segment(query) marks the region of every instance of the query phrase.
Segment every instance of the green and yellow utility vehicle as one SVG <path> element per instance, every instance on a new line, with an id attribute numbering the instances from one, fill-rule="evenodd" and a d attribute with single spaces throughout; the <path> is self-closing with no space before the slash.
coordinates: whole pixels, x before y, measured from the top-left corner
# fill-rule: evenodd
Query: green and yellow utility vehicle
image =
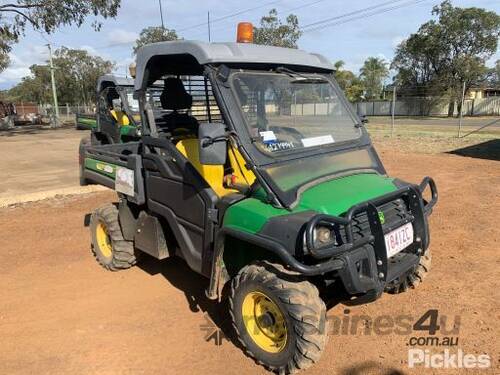
<path id="1" fill-rule="evenodd" d="M 96 98 L 97 106 L 95 115 L 83 114 L 77 114 L 76 119 L 76 127 L 80 130 L 87 129 L 92 131 L 92 144 L 105 144 L 116 143 L 133 140 L 137 140 L 140 135 L 140 119 L 138 103 L 133 97 L 134 80 L 130 78 L 119 77 L 111 74 L 107 74 L 100 77 L 97 84 Z"/>
<path id="2" fill-rule="evenodd" d="M 231 316 L 235 334 L 249 356 L 269 369 L 282 374 L 306 368 L 319 360 L 327 339 L 326 305 L 341 298 L 351 304 L 375 301 L 383 292 L 400 293 L 417 286 L 424 278 L 430 267 L 428 216 L 437 200 L 437 191 L 433 180 L 427 176 L 419 185 L 388 177 L 361 120 L 348 102 L 333 77 L 333 66 L 326 58 L 299 50 L 242 43 L 206 43 L 183 40 L 148 45 L 138 51 L 134 94 L 139 103 L 143 134 L 138 141 L 86 147 L 82 160 L 83 176 L 117 191 L 119 202 L 96 209 L 90 219 L 92 252 L 103 267 L 113 271 L 129 268 L 137 263 L 142 252 L 161 260 L 175 256 L 183 258 L 191 269 L 207 278 L 206 298 L 217 300 L 228 296 Z M 147 91 L 162 86 L 161 96 L 156 101 Z"/>
<path id="3" fill-rule="evenodd" d="M 134 80 L 130 78 L 119 77 L 112 74 L 107 74 L 100 77 L 97 84 L 96 101 L 97 105 L 96 114 L 76 114 L 76 128 L 80 130 L 91 130 L 91 135 L 87 138 L 83 138 L 80 143 L 80 158 L 82 158 L 84 153 L 84 149 L 90 145 L 96 145 L 120 143 L 139 140 L 141 132 L 140 118 L 138 101 L 133 97 L 134 87 Z M 92 180 L 84 179 L 80 170 L 80 184 L 85 185 L 92 182 Z M 148 93 L 148 95 L 159 97 L 160 93 L 151 88 Z M 131 67 L 131 74 L 134 70 Z"/>

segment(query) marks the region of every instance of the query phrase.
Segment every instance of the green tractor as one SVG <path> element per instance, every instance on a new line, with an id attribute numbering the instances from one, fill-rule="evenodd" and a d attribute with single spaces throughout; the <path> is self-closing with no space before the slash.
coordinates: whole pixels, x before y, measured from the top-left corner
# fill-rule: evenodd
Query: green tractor
<path id="1" fill-rule="evenodd" d="M 430 268 L 428 217 L 437 201 L 437 190 L 433 180 L 427 177 L 418 185 L 388 176 L 371 142 L 363 121 L 348 102 L 334 79 L 332 64 L 324 57 L 299 50 L 242 43 L 206 43 L 183 40 L 148 45 L 138 51 L 134 94 L 139 103 L 142 127 L 141 137 L 136 141 L 87 147 L 82 158 L 83 176 L 117 191 L 119 202 L 96 209 L 90 219 L 92 253 L 103 267 L 113 271 L 126 269 L 136 264 L 144 252 L 159 260 L 175 256 L 182 258 L 192 270 L 207 278 L 206 298 L 218 300 L 228 297 L 234 332 L 247 354 L 272 371 L 287 373 L 306 368 L 318 361 L 326 343 L 328 332 L 326 308 L 333 300 L 344 299 L 351 304 L 373 302 L 385 292 L 398 293 L 414 288 L 423 280 Z M 162 88 L 159 100 L 151 100 L 150 88 Z"/>

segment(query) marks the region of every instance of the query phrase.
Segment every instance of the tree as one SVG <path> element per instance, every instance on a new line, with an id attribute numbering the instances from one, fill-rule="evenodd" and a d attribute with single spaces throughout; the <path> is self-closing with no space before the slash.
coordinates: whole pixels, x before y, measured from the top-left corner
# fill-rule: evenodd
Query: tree
<path id="1" fill-rule="evenodd" d="M 360 70 L 360 77 L 362 81 L 365 88 L 365 95 L 367 99 L 376 99 L 380 98 L 382 93 L 384 80 L 388 77 L 389 73 L 388 67 L 388 63 L 384 60 L 380 58 L 370 57 L 365 60 L 363 67 Z"/>
<path id="2" fill-rule="evenodd" d="M 347 97 L 349 101 L 353 102 L 360 101 L 363 94 L 364 90 L 363 82 L 352 72 L 344 69 L 345 61 L 340 60 L 334 63 L 335 68 L 335 72 L 334 74 L 337 82 Z"/>
<path id="3" fill-rule="evenodd" d="M 8 54 L 11 49 L 11 44 L 17 39 L 7 31 L 2 31 L 2 26 L 0 23 L 0 73 L 7 68 L 10 62 L 9 56 Z M 1 17 L 0 20 L 1 23 Z"/>
<path id="4" fill-rule="evenodd" d="M 135 54 L 139 48 L 145 45 L 158 42 L 178 40 L 179 38 L 175 30 L 161 27 L 148 27 L 143 29 L 140 33 L 139 37 L 136 41 L 135 45 L 133 48 Z"/>
<path id="5" fill-rule="evenodd" d="M 25 101 L 44 104 L 52 102 L 51 91 L 50 71 L 47 65 L 32 65 L 30 68 L 31 75 L 23 78 L 22 78 L 21 82 L 9 90 L 7 94 L 11 101 Z"/>
<path id="6" fill-rule="evenodd" d="M 488 84 L 496 87 L 500 87 L 500 60 L 497 60 L 494 67 L 490 69 L 489 70 L 487 74 L 487 80 Z"/>
<path id="7" fill-rule="evenodd" d="M 9 62 L 8 54 L 13 43 L 17 42 L 20 36 L 24 35 L 26 26 L 29 25 L 37 31 L 51 33 L 59 27 L 63 25 L 72 25 L 81 26 L 88 17 L 93 17 L 92 25 L 97 31 L 101 25 L 98 17 L 107 18 L 116 16 L 121 0 L 62 0 L 58 1 L 50 0 L 13 0 L 12 2 L 0 4 L 0 71 L 6 68 Z"/>
<path id="8" fill-rule="evenodd" d="M 454 7 L 448 0 L 434 7 L 432 13 L 437 19 L 428 21 L 421 26 L 418 31 L 398 46 L 392 65 L 398 72 L 397 78 L 404 86 L 417 87 L 422 95 L 447 95 L 449 99 L 449 116 L 453 115 L 455 102 L 459 103 L 464 82 L 467 90 L 482 80 L 487 72 L 485 61 L 493 55 L 496 51 L 500 34 L 500 16 L 494 12 L 475 7 L 467 8 Z"/>
<path id="9" fill-rule="evenodd" d="M 95 95 L 98 78 L 102 75 L 110 72 L 114 69 L 114 64 L 97 56 L 90 55 L 87 51 L 70 49 L 63 47 L 55 51 L 53 60 L 55 68 L 55 75 L 58 95 L 60 103 L 79 104 L 89 104 L 95 101 Z M 30 101 L 38 103 L 51 103 L 51 88 L 50 71 L 47 65 L 32 65 L 30 68 L 30 76 L 24 77 L 18 85 L 9 90 L 9 96 L 16 100 Z"/>
<path id="10" fill-rule="evenodd" d="M 291 14 L 286 17 L 286 23 L 283 23 L 278 17 L 277 9 L 272 9 L 267 16 L 263 16 L 260 21 L 260 27 L 254 27 L 254 43 L 256 44 L 292 48 L 298 48 L 297 43 L 298 40 L 302 34 L 299 27 L 298 16 Z"/>

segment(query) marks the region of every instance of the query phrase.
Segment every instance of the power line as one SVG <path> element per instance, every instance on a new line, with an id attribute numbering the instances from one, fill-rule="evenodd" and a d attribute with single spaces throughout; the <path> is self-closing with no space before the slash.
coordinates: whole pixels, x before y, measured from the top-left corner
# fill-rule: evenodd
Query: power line
<path id="1" fill-rule="evenodd" d="M 268 6 L 281 2 L 281 0 L 277 0 L 279 1 L 273 1 L 265 3 L 255 7 L 239 11 L 234 13 L 219 17 L 220 18 L 211 19 L 210 21 L 212 24 L 220 21 L 240 15 L 246 13 L 262 8 Z M 183 28 L 179 29 L 176 31 L 180 32 L 204 26 L 206 26 L 207 22 L 197 24 L 193 25 Z"/>
<path id="2" fill-rule="evenodd" d="M 316 4 L 319 3 L 326 1 L 327 0 L 318 0 L 308 3 L 295 7 L 288 9 L 287 12 L 295 11 L 296 10 L 305 8 Z"/>
<path id="3" fill-rule="evenodd" d="M 287 12 L 291 12 L 296 10 L 305 8 L 325 1 L 327 0 L 314 0 L 316 1 L 309 2 L 296 7 L 286 9 Z M 234 25 L 227 25 L 222 27 L 216 28 L 211 28 L 211 31 L 217 31 L 226 30 L 232 28 L 234 28 Z M 256 8 L 252 8 L 249 10 L 254 10 L 258 8 L 263 7 L 270 4 L 265 4 Z M 194 34 L 194 36 L 200 35 L 204 35 L 204 32 L 202 32 Z M 260 21 L 258 20 L 252 20 L 252 23 L 256 24 Z M 274 2 L 272 3 L 277 3 L 278 1 Z"/>
<path id="4" fill-rule="evenodd" d="M 360 9 L 336 16 L 304 25 L 302 28 L 307 28 L 313 26 L 340 19 L 359 14 L 360 13 L 366 12 L 388 5 L 394 4 L 402 1 L 404 0 L 390 0 L 392 1 L 387 1 L 383 3 Z"/>
<path id="5" fill-rule="evenodd" d="M 411 1 L 394 6 L 388 8 L 380 9 L 370 12 L 366 12 L 359 14 L 355 14 L 350 17 L 348 15 L 346 19 L 343 19 L 344 17 L 339 16 L 335 18 L 332 18 L 338 20 L 335 22 L 328 23 L 314 27 L 303 30 L 308 26 L 312 25 L 307 25 L 302 28 L 304 33 L 321 30 L 325 28 L 330 27 L 336 26 L 357 20 L 363 18 L 371 17 L 372 16 L 385 13 L 394 10 L 402 8 L 408 6 L 415 5 L 424 2 L 428 0 L 417 0 L 415 1 Z M 328 20 L 324 20 L 324 24 Z"/>

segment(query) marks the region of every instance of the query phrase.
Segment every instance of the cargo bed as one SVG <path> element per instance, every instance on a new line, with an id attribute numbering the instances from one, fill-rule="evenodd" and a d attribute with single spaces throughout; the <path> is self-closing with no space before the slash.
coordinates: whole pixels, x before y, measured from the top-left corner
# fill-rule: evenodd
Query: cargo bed
<path id="1" fill-rule="evenodd" d="M 127 195 L 131 201 L 137 204 L 143 204 L 145 201 L 142 169 L 141 142 L 129 142 L 121 144 L 111 144 L 86 147 L 82 154 L 83 172 L 83 177 L 90 182 L 102 185 L 117 191 L 119 193 Z"/>

